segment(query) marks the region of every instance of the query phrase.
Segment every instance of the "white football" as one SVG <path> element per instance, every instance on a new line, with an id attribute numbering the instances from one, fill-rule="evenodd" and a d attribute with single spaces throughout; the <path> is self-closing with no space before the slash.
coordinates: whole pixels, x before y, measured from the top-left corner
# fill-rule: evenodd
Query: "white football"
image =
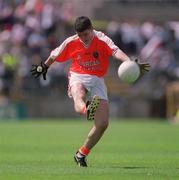
<path id="1" fill-rule="evenodd" d="M 134 61 L 125 61 L 119 66 L 118 71 L 118 75 L 121 80 L 126 83 L 130 83 L 129 84 L 134 82 L 139 78 L 140 74 L 140 70 L 138 64 Z"/>

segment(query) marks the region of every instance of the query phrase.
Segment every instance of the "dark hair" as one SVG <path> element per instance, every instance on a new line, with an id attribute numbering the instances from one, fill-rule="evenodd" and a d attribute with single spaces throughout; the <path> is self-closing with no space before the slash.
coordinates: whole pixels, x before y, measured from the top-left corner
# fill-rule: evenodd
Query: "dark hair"
<path id="1" fill-rule="evenodd" d="M 75 22 L 74 25 L 75 31 L 80 32 L 82 32 L 88 29 L 92 28 L 92 24 L 89 18 L 85 16 L 80 16 L 82 17 L 78 17 Z"/>

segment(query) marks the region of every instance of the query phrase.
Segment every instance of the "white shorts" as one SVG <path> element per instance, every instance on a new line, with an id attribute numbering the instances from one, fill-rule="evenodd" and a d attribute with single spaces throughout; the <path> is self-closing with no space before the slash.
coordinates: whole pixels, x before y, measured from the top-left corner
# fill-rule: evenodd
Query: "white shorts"
<path id="1" fill-rule="evenodd" d="M 94 75 L 83 74 L 73 73 L 75 72 L 70 72 L 69 75 L 69 80 L 68 93 L 69 97 L 72 97 L 71 92 L 71 88 L 74 84 L 78 84 L 79 83 L 83 85 L 86 89 L 88 91 L 87 95 L 87 99 L 91 101 L 94 95 L 98 95 L 100 98 L 101 99 L 108 100 L 107 91 L 106 84 L 105 86 L 104 79 L 99 77 L 98 77 Z"/>

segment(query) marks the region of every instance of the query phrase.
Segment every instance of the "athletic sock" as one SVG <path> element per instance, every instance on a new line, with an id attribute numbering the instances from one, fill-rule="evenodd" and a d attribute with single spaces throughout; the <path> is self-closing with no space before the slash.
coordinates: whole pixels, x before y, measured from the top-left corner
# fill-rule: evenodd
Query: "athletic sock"
<path id="1" fill-rule="evenodd" d="M 79 156 L 81 153 L 81 156 L 87 156 L 89 154 L 90 150 L 87 148 L 83 146 L 81 147 L 80 148 L 78 152 L 79 152 Z M 78 154 L 77 155 L 78 157 Z"/>

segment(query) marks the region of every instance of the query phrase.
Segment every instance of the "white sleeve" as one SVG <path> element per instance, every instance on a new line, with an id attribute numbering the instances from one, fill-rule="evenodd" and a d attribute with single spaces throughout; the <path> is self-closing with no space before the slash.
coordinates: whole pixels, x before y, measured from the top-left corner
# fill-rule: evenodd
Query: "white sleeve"
<path id="1" fill-rule="evenodd" d="M 108 47 L 112 50 L 112 56 L 114 54 L 119 50 L 120 50 L 114 43 L 111 38 L 110 38 L 102 32 L 100 31 L 98 31 L 94 30 L 94 32 L 97 37 L 97 38 L 106 43 Z"/>
<path id="2" fill-rule="evenodd" d="M 50 58 L 54 59 L 59 55 L 61 50 L 60 51 L 61 47 L 61 44 L 60 46 L 51 51 L 50 56 Z"/>
<path id="3" fill-rule="evenodd" d="M 54 59 L 58 56 L 59 56 L 59 55 L 65 48 L 69 43 L 79 37 L 76 35 L 74 35 L 68 38 L 58 47 L 51 51 L 50 56 L 53 60 Z"/>

